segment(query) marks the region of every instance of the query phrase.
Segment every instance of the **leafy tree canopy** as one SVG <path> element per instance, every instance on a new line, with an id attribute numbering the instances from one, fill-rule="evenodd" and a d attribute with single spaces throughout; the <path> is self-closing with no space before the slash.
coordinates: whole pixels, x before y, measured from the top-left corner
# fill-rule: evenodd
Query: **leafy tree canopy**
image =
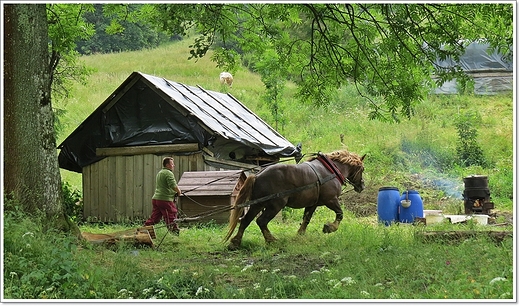
<path id="1" fill-rule="evenodd" d="M 149 19 L 141 17 L 144 13 L 142 4 L 129 4 L 121 7 L 113 4 L 94 4 L 95 10 L 84 15 L 86 21 L 95 26 L 95 34 L 91 37 L 87 39 L 82 39 L 77 42 L 76 50 L 81 54 L 104 53 L 113 52 L 130 51 L 156 47 L 160 44 L 166 42 L 170 39 L 165 33 L 159 32 L 147 21 Z"/>
<path id="2" fill-rule="evenodd" d="M 163 29 L 175 34 L 183 34 L 194 29 L 198 34 L 191 51 L 191 58 L 203 57 L 211 47 L 215 48 L 213 58 L 218 66 L 233 72 L 246 58 L 254 70 L 261 74 L 262 78 L 273 84 L 273 76 L 294 81 L 299 87 L 298 97 L 303 101 L 311 101 L 319 105 L 328 103 L 338 88 L 350 81 L 357 85 L 359 93 L 367 97 L 373 110 L 369 116 L 374 119 L 399 121 L 400 116 L 409 117 L 413 114 L 413 108 L 434 86 L 431 75 L 435 74 L 439 77 L 437 85 L 454 78 L 461 82 L 467 82 L 468 78 L 460 67 L 444 68 L 435 65 L 435 60 L 450 57 L 456 61 L 464 52 L 466 45 L 473 41 L 484 39 L 507 56 L 512 57 L 513 27 L 513 4 L 503 3 L 490 4 L 472 3 L 422 3 L 416 4 L 336 3 L 275 4 L 251 3 L 209 4 L 155 4 L 148 12 L 152 19 L 162 25 Z M 279 85 L 270 87 L 278 92 Z"/>

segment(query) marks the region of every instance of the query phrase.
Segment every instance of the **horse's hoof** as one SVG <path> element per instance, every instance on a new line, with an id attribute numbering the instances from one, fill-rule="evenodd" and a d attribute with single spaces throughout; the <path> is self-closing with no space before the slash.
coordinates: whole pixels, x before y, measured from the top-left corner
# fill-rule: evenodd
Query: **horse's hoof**
<path id="1" fill-rule="evenodd" d="M 332 227 L 328 224 L 324 224 L 322 232 L 323 231 L 325 233 L 332 233 L 333 231 Z"/>

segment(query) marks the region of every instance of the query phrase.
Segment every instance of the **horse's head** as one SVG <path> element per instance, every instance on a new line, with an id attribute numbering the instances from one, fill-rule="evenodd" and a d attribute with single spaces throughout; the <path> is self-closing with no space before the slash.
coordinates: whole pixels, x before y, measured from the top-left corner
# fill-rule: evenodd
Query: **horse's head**
<path id="1" fill-rule="evenodd" d="M 364 166 L 362 164 L 359 166 L 350 167 L 352 171 L 349 171 L 349 176 L 348 174 L 347 178 L 350 183 L 354 188 L 355 191 L 359 193 L 363 191 L 365 187 L 364 182 L 364 180 L 362 176 L 364 170 Z M 360 159 L 362 161 L 365 156 L 364 154 Z"/>
<path id="2" fill-rule="evenodd" d="M 363 177 L 363 173 L 364 169 L 363 160 L 365 158 L 366 154 L 361 157 L 355 154 L 349 152 L 345 150 L 339 151 L 327 154 L 331 159 L 343 164 L 347 166 L 347 169 L 344 175 L 348 182 L 353 186 L 355 191 L 359 193 L 363 191 L 365 187 Z"/>

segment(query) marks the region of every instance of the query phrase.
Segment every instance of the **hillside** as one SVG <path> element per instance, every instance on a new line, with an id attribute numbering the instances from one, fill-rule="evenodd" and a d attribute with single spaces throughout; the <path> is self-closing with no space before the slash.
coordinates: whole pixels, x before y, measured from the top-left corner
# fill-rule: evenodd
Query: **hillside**
<path id="1" fill-rule="evenodd" d="M 463 189 L 463 177 L 472 174 L 488 175 L 493 199 L 497 208 L 512 210 L 513 180 L 513 103 L 512 93 L 498 96 L 476 96 L 470 95 L 432 96 L 418 106 L 414 117 L 397 124 L 368 120 L 368 102 L 359 96 L 353 88 L 342 89 L 335 100 L 325 107 L 301 104 L 292 97 L 296 89 L 289 83 L 281 105 L 284 115 L 281 123 L 274 122 L 268 108 L 261 99 L 264 88 L 259 76 L 244 69 L 235 72 L 233 87 L 229 88 L 220 84 L 218 76 L 221 71 L 207 56 L 197 61 L 188 60 L 190 41 L 181 41 L 152 50 L 85 56 L 81 59 L 96 71 L 89 77 L 86 85 L 76 84 L 71 93 L 72 98 L 65 101 L 55 101 L 55 106 L 67 111 L 61 119 L 62 130 L 58 136 L 58 145 L 134 71 L 139 71 L 189 85 L 199 85 L 206 89 L 224 92 L 228 91 L 261 117 L 294 144 L 302 142 L 302 152 L 308 154 L 319 151 L 328 152 L 345 147 L 359 154 L 367 154 L 365 161 L 365 182 L 368 188 L 362 193 L 346 192 L 343 197 L 344 202 L 355 215 L 374 214 L 378 188 L 382 186 L 395 186 L 401 189 L 419 189 L 425 201 L 425 209 L 447 209 L 456 212 L 461 206 L 460 195 Z M 486 168 L 478 166 L 462 167 L 454 165 L 458 136 L 454 122 L 456 118 L 469 111 L 474 112 L 477 119 L 478 142 L 491 166 Z M 81 188 L 81 175 L 62 170 L 62 178 L 77 188 Z"/>

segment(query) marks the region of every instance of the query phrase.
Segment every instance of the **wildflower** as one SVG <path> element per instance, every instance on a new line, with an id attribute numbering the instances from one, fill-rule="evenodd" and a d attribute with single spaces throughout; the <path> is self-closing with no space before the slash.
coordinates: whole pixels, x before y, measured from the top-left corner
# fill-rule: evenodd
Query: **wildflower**
<path id="1" fill-rule="evenodd" d="M 339 280 L 333 279 L 332 279 L 327 282 L 331 285 L 332 285 L 336 284 L 338 281 Z"/>
<path id="2" fill-rule="evenodd" d="M 17 273 L 15 272 L 10 272 L 11 279 L 12 278 L 15 276 L 17 276 Z"/>
<path id="3" fill-rule="evenodd" d="M 30 232 L 27 232 L 23 234 L 22 237 L 23 238 L 28 235 L 32 237 L 34 237 L 34 233 Z"/>
<path id="4" fill-rule="evenodd" d="M 449 261 L 450 260 L 446 261 L 446 265 L 450 265 L 452 263 Z"/>
<path id="5" fill-rule="evenodd" d="M 144 290 L 142 291 L 144 295 L 148 294 L 151 290 L 151 288 L 144 288 L 146 289 L 142 289 Z"/>
<path id="6" fill-rule="evenodd" d="M 330 272 L 330 270 L 324 267 L 323 266 L 320 270 L 323 272 L 327 272 L 326 273 Z"/>
<path id="7" fill-rule="evenodd" d="M 311 282 L 312 283 L 316 283 L 317 281 L 317 279 L 311 279 L 310 283 Z"/>
<path id="8" fill-rule="evenodd" d="M 278 272 L 281 270 L 277 268 L 275 270 L 274 268 L 272 272 L 273 274 Z"/>
<path id="9" fill-rule="evenodd" d="M 202 286 L 198 287 L 198 288 L 195 294 L 197 297 L 203 290 L 203 286 Z"/>
<path id="10" fill-rule="evenodd" d="M 251 266 L 252 268 L 252 264 L 248 264 L 250 265 L 247 265 L 240 271 L 243 272 L 250 268 Z"/>
<path id="11" fill-rule="evenodd" d="M 171 272 L 174 274 L 176 274 L 180 272 L 180 269 L 175 269 Z"/>
<path id="12" fill-rule="evenodd" d="M 343 282 L 347 285 L 351 285 L 356 283 L 356 281 L 351 278 L 353 277 L 346 277 L 342 279 L 341 278 L 341 282 Z"/>
<path id="13" fill-rule="evenodd" d="M 266 273 L 269 271 L 267 269 L 263 269 L 259 271 L 262 273 Z"/>
<path id="14" fill-rule="evenodd" d="M 255 290 L 259 288 L 260 288 L 260 284 L 258 283 L 254 283 L 253 285 L 253 289 L 255 289 Z"/>
<path id="15" fill-rule="evenodd" d="M 370 295 L 366 290 L 365 292 L 364 290 L 360 292 L 361 294 L 362 295 L 366 297 L 370 296 Z"/>
<path id="16" fill-rule="evenodd" d="M 489 284 L 491 285 L 492 284 L 499 281 L 506 281 L 507 279 L 503 277 L 497 277 L 493 279 L 492 279 Z"/>

